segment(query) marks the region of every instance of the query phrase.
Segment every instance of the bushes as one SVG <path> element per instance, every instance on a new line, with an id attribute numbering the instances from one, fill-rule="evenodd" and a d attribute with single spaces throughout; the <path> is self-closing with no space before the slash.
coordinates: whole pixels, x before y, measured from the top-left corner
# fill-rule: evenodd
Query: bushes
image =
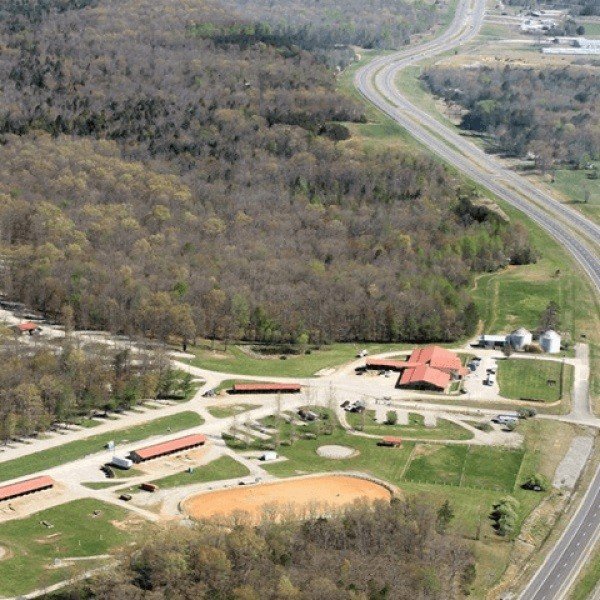
<path id="1" fill-rule="evenodd" d="M 513 496 L 506 496 L 493 506 L 493 510 L 490 517 L 495 521 L 495 528 L 498 534 L 502 536 L 509 536 L 515 533 L 518 517 L 519 502 Z"/>
<path id="2" fill-rule="evenodd" d="M 493 429 L 492 425 L 488 422 L 487 421 L 483 421 L 475 424 L 474 427 L 479 430 L 485 432 L 489 432 L 493 430 Z"/>
<path id="3" fill-rule="evenodd" d="M 396 411 L 388 411 L 386 415 L 386 419 L 385 423 L 388 425 L 396 425 L 398 421 L 398 416 Z"/>
<path id="4" fill-rule="evenodd" d="M 523 484 L 522 483 L 522 488 L 524 489 L 541 492 L 549 490 L 551 486 L 550 482 L 547 477 L 541 474 L 537 473 L 527 478 Z"/>

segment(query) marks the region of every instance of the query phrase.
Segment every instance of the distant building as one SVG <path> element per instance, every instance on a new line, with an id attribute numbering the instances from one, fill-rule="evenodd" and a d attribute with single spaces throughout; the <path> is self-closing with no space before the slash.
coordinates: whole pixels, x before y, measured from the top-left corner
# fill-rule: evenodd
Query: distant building
<path id="1" fill-rule="evenodd" d="M 0 487 L 0 501 L 12 499 L 51 488 L 54 486 L 54 480 L 48 476 L 39 476 L 20 482 Z"/>
<path id="2" fill-rule="evenodd" d="M 553 354 L 560 352 L 561 348 L 561 337 L 558 333 L 553 330 L 548 330 L 540 336 L 539 340 L 540 346 L 544 352 L 548 353 Z"/>
<path id="3" fill-rule="evenodd" d="M 297 384 L 260 382 L 255 383 L 239 384 L 235 384 L 228 393 L 297 393 L 301 391 L 301 386 Z"/>
<path id="4" fill-rule="evenodd" d="M 33 335 L 42 331 L 39 325 L 30 321 L 27 321 L 14 326 L 14 330 L 20 335 L 26 334 Z"/>

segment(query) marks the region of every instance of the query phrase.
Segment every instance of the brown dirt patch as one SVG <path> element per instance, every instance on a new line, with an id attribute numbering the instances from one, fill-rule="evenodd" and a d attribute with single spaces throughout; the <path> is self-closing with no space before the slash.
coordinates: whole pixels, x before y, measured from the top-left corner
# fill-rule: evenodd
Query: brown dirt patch
<path id="1" fill-rule="evenodd" d="M 8 549 L 2 546 L 0 546 L 0 561 L 9 558 L 10 554 Z"/>
<path id="2" fill-rule="evenodd" d="M 182 504 L 182 510 L 192 518 L 203 519 L 219 516 L 224 517 L 231 516 L 237 513 L 246 513 L 253 521 L 257 521 L 267 513 L 280 516 L 287 514 L 297 516 L 322 514 L 339 508 L 360 499 L 372 501 L 380 499 L 391 500 L 391 492 L 383 486 L 361 478 L 339 475 L 331 475 L 306 478 L 290 481 L 284 481 L 199 494 L 188 498 Z"/>

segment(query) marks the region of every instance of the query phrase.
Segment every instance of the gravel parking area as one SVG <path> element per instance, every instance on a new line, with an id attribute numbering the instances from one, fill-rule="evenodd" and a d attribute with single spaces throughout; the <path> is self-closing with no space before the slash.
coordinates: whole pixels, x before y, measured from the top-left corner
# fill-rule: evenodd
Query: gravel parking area
<path id="1" fill-rule="evenodd" d="M 580 436 L 574 438 L 569 449 L 557 468 L 555 474 L 553 482 L 554 487 L 561 488 L 573 489 L 588 458 L 592 449 L 594 439 L 590 436 Z"/>

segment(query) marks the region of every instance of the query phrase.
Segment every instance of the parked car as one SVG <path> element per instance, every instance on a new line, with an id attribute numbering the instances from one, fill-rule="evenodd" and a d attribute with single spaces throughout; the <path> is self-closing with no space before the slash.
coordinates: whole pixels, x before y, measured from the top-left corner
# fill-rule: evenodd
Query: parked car
<path id="1" fill-rule="evenodd" d="M 132 495 L 127 493 L 126 493 L 119 495 L 119 499 L 126 502 L 130 501 L 132 499 Z"/>

